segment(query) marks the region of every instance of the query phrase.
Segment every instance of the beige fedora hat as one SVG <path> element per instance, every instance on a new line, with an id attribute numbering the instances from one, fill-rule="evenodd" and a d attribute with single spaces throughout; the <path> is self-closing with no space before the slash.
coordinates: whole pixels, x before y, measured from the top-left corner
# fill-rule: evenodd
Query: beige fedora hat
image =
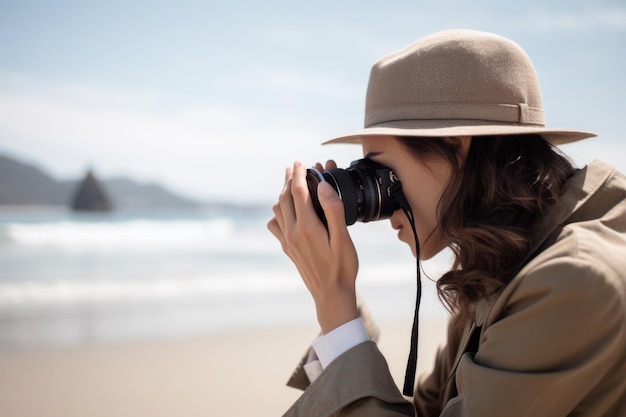
<path id="1" fill-rule="evenodd" d="M 330 140 L 323 143 L 360 143 L 361 137 L 383 135 L 429 137 L 539 134 L 553 144 L 562 144 L 596 136 L 590 132 L 549 128 L 545 126 L 539 83 L 532 62 L 520 46 L 506 38 L 489 33 L 467 30 L 448 30 L 425 37 L 405 49 L 382 58 L 372 67 L 367 91 L 364 128 L 357 132 Z"/>

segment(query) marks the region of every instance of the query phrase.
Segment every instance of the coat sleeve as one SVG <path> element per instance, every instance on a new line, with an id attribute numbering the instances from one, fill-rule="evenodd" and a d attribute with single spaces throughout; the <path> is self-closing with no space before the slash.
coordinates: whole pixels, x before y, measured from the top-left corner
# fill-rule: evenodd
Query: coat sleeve
<path id="1" fill-rule="evenodd" d="M 490 317 L 491 324 L 484 329 L 477 354 L 465 353 L 461 359 L 456 374 L 456 383 L 459 393 L 458 397 L 450 401 L 441 414 L 446 417 L 459 416 L 557 417 L 570 415 L 574 410 L 595 408 L 595 412 L 584 415 L 606 415 L 601 411 L 604 404 L 616 403 L 615 392 L 605 388 L 612 369 L 621 365 L 626 343 L 624 309 L 624 289 L 618 272 L 605 269 L 600 262 L 566 256 L 542 262 L 520 279 L 515 279 L 506 290 L 507 294 L 497 317 Z"/>
<path id="2" fill-rule="evenodd" d="M 391 375 L 386 361 L 374 342 L 368 341 L 354 347 L 333 361 L 307 389 L 302 395 L 284 415 L 286 417 L 328 417 L 332 416 L 385 417 L 398 417 L 415 416 L 414 406 L 401 395 Z"/>

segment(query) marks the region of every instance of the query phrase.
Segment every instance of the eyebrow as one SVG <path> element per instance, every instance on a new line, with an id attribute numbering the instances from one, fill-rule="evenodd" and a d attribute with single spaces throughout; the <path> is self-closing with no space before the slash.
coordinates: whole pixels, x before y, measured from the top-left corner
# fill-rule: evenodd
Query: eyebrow
<path id="1" fill-rule="evenodd" d="M 370 152 L 364 157 L 367 159 L 371 159 L 371 157 L 377 156 L 383 153 L 381 152 Z"/>

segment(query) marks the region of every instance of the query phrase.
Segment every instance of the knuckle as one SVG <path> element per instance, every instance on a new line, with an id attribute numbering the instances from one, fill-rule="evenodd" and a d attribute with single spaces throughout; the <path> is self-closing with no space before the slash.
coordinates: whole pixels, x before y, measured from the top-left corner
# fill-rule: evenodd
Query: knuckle
<path id="1" fill-rule="evenodd" d="M 280 242 L 282 251 L 286 254 L 291 258 L 290 248 L 284 240 L 281 240 Z"/>
<path id="2" fill-rule="evenodd" d="M 273 234 L 277 235 L 281 230 L 280 225 L 276 217 L 273 217 L 267 224 L 267 229 L 269 229 Z"/>
<path id="3" fill-rule="evenodd" d="M 296 199 L 303 200 L 307 198 L 308 198 L 309 194 L 308 188 L 305 187 L 301 185 L 295 185 L 297 186 L 293 186 L 291 192 L 295 200 Z"/>
<path id="4" fill-rule="evenodd" d="M 296 231 L 298 236 L 303 239 L 307 239 L 311 237 L 314 233 L 314 230 L 311 223 L 309 222 L 300 222 L 297 224 Z"/>
<path id="5" fill-rule="evenodd" d="M 290 199 L 290 195 L 289 194 L 285 189 L 279 196 L 278 202 L 275 204 L 278 205 L 284 204 Z"/>
<path id="6" fill-rule="evenodd" d="M 292 229 L 287 231 L 284 235 L 285 244 L 290 247 L 294 247 L 298 245 L 299 235 L 297 229 Z"/>

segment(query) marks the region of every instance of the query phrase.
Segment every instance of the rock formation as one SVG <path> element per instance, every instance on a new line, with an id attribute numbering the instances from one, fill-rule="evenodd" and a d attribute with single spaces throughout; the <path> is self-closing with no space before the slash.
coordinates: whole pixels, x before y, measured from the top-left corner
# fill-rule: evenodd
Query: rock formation
<path id="1" fill-rule="evenodd" d="M 78 185 L 71 202 L 70 206 L 74 211 L 107 212 L 113 210 L 113 204 L 105 189 L 92 172 L 90 169 L 83 180 Z"/>

